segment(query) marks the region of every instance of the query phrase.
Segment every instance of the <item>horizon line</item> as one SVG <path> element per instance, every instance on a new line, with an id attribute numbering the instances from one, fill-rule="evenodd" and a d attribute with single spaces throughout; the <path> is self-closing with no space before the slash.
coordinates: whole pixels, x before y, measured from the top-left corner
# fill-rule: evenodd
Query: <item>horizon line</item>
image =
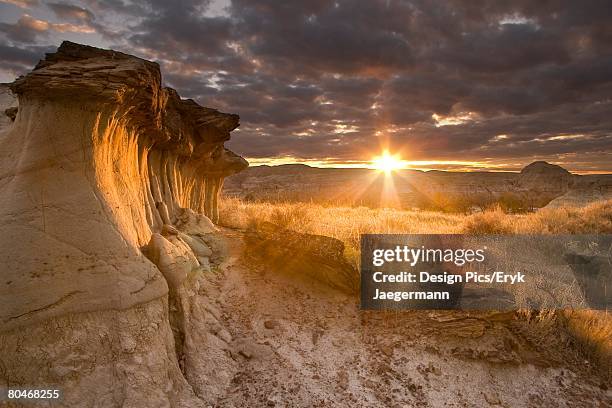
<path id="1" fill-rule="evenodd" d="M 612 174 L 612 169 L 608 170 L 584 170 L 572 168 L 559 162 L 544 160 L 532 160 L 525 164 L 521 164 L 517 163 L 513 164 L 497 164 L 484 162 L 468 161 L 433 160 L 425 161 L 412 161 L 404 160 L 405 166 L 396 171 L 404 170 L 428 172 L 433 171 L 465 173 L 482 172 L 489 172 L 493 173 L 502 172 L 520 172 L 523 168 L 532 163 L 538 161 L 544 161 L 550 164 L 559 166 L 573 174 L 582 175 L 607 175 Z M 342 161 L 335 159 L 326 160 L 316 159 L 299 159 L 291 157 L 258 158 L 248 157 L 244 158 L 249 162 L 249 167 L 256 167 L 263 166 L 276 167 L 286 165 L 304 165 L 313 168 L 328 169 L 353 169 L 376 170 L 371 162 L 365 161 Z M 440 166 L 448 166 L 443 168 Z"/>

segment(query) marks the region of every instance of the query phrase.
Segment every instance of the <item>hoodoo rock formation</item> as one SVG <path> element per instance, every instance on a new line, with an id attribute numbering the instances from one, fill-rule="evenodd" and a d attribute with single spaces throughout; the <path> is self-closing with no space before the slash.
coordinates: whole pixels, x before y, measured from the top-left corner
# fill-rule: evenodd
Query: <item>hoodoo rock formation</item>
<path id="1" fill-rule="evenodd" d="M 29 73 L 9 85 L 20 102 L 15 119 L 3 120 L 0 136 L 0 351 L 0 374 L 4 386 L 58 385 L 65 391 L 65 406 L 123 406 L 198 405 L 214 395 L 211 378 L 224 375 L 210 359 L 223 358 L 223 353 L 215 353 L 223 342 L 202 329 L 202 320 L 216 320 L 196 295 L 204 279 L 215 238 L 213 222 L 218 221 L 217 196 L 225 177 L 248 167 L 247 161 L 223 147 L 239 123 L 238 115 L 222 113 L 180 98 L 176 91 L 162 86 L 159 65 L 127 54 L 64 42 L 55 53 L 49 54 Z M 195 353 L 195 347 L 209 347 L 210 353 Z"/>

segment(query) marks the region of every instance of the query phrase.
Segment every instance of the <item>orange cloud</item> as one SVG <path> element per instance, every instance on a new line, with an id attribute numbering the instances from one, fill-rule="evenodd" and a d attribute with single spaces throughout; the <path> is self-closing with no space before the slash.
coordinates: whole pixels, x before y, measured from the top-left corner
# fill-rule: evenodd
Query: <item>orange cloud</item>
<path id="1" fill-rule="evenodd" d="M 51 30 L 59 32 L 67 32 L 90 33 L 96 32 L 93 28 L 87 25 L 78 25 L 67 23 L 53 23 L 43 20 L 37 19 L 25 13 L 18 21 L 18 25 L 39 32 L 45 32 Z"/>
<path id="2" fill-rule="evenodd" d="M 39 4 L 37 0 L 0 0 L 0 3 L 11 4 L 24 9 L 30 8 Z"/>

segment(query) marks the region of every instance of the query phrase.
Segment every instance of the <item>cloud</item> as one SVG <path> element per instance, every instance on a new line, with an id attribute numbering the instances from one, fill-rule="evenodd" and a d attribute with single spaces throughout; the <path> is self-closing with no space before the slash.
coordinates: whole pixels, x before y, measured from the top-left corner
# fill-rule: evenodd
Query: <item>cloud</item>
<path id="1" fill-rule="evenodd" d="M 250 157 L 290 156 L 307 159 L 367 160 L 383 145 L 398 149 L 411 160 L 454 159 L 511 163 L 525 163 L 536 156 L 574 163 L 583 170 L 589 165 L 581 155 L 593 157 L 592 165 L 601 167 L 612 152 L 612 123 L 609 112 L 612 87 L 612 8 L 600 0 L 540 2 L 521 0 L 511 2 L 396 0 L 351 1 L 347 0 L 260 0 L 206 1 L 196 0 L 164 1 L 84 0 L 67 3 L 57 0 L 35 9 L 14 23 L 0 23 L 0 30 L 9 41 L 0 51 L 6 58 L 0 68 L 17 70 L 37 52 L 32 46 L 46 47 L 50 32 L 78 34 L 95 30 L 109 47 L 159 61 L 166 83 L 203 104 L 240 114 L 242 126 L 230 143 L 235 150 Z"/>
<path id="2" fill-rule="evenodd" d="M 54 51 L 54 46 L 36 46 L 18 47 L 2 44 L 0 47 L 0 71 L 4 73 L 5 77 L 9 78 L 13 78 L 26 72 L 34 66 L 44 53 Z"/>
<path id="3" fill-rule="evenodd" d="M 54 13 L 58 18 L 62 19 L 66 19 L 76 21 L 82 21 L 89 22 L 94 20 L 94 16 L 92 12 L 85 8 L 69 4 L 63 3 L 53 3 L 47 3 L 47 5 Z"/>
<path id="4" fill-rule="evenodd" d="M 37 6 L 40 3 L 36 0 L 2 0 L 0 3 L 11 4 L 16 6 L 20 8 L 27 9 Z"/>
<path id="5" fill-rule="evenodd" d="M 77 25 L 69 23 L 51 23 L 47 21 L 35 18 L 27 14 L 23 14 L 16 23 L 12 24 L 6 23 L 0 23 L 0 32 L 4 33 L 10 40 L 23 43 L 33 43 L 40 35 L 46 35 L 51 31 L 62 33 L 70 32 L 77 33 L 92 33 L 96 31 L 88 25 Z"/>

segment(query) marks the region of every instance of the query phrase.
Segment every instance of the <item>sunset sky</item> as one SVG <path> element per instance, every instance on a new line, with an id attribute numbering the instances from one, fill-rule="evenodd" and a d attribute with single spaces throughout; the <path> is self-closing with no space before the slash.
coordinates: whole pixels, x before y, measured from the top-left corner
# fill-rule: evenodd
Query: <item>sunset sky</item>
<path id="1" fill-rule="evenodd" d="M 28 71 L 47 52 L 53 51 L 64 39 L 130 53 L 161 63 L 165 83 L 201 104 L 241 115 L 241 126 L 227 146 L 256 164 L 300 162 L 326 166 L 364 166 L 385 148 L 416 168 L 516 170 L 535 160 L 547 160 L 578 172 L 612 172 L 612 7 L 609 1 L 340 1 L 317 0 L 301 1 L 170 1 L 84 0 L 80 1 L 0 0 L 0 81 L 7 82 Z"/>

